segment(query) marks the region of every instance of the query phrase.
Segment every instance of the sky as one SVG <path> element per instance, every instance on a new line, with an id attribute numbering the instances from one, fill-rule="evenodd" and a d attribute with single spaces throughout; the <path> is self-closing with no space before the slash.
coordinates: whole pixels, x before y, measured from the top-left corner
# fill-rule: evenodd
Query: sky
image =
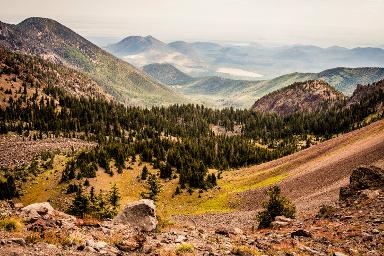
<path id="1" fill-rule="evenodd" d="M 151 35 L 165 42 L 177 40 L 193 41 L 256 42 L 268 45 L 279 44 L 310 44 L 326 47 L 336 45 L 348 47 L 384 46 L 384 0 L 110 0 L 106 1 L 94 0 L 0 0 L 0 20 L 9 23 L 17 23 L 28 17 L 36 16 L 51 18 L 57 20 L 85 37 L 114 38 L 121 38 L 131 35 Z"/>

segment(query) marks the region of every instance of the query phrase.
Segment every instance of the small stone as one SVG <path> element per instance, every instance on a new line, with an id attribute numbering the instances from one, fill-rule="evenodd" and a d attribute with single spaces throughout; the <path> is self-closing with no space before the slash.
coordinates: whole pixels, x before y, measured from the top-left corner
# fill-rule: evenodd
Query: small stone
<path id="1" fill-rule="evenodd" d="M 288 226 L 289 224 L 288 222 L 278 221 L 273 221 L 272 223 L 271 221 L 271 226 L 274 227 L 281 227 Z"/>
<path id="2" fill-rule="evenodd" d="M 24 207 L 25 206 L 21 203 L 15 203 L 14 206 L 15 209 L 20 209 Z"/>
<path id="3" fill-rule="evenodd" d="M 8 240 L 10 241 L 10 242 L 18 244 L 22 246 L 26 245 L 26 243 L 24 239 L 22 238 L 12 238 Z"/>
<path id="4" fill-rule="evenodd" d="M 290 223 L 293 222 L 293 219 L 285 217 L 286 216 L 276 216 L 275 219 L 275 221 L 286 222 Z"/>
<path id="5" fill-rule="evenodd" d="M 229 230 L 231 234 L 238 235 L 239 235 L 243 234 L 243 230 L 239 228 L 235 227 L 236 228 L 232 228 Z"/>
<path id="6" fill-rule="evenodd" d="M 220 227 L 216 229 L 215 232 L 217 234 L 223 235 L 229 237 L 230 232 L 229 231 L 227 228 L 223 227 Z"/>
<path id="7" fill-rule="evenodd" d="M 93 240 L 87 240 L 86 243 L 86 245 L 91 247 L 98 251 L 106 247 L 107 245 L 107 243 L 103 241 L 97 241 L 97 242 Z"/>
<path id="8" fill-rule="evenodd" d="M 347 256 L 347 255 L 341 252 L 335 252 L 334 251 L 333 256 Z"/>
<path id="9" fill-rule="evenodd" d="M 374 234 L 379 234 L 381 232 L 377 229 L 373 229 L 372 232 Z"/>
<path id="10" fill-rule="evenodd" d="M 292 238 L 297 237 L 307 237 L 311 238 L 312 236 L 313 235 L 309 232 L 301 229 L 296 231 L 295 231 L 291 233 L 291 236 Z"/>
<path id="11" fill-rule="evenodd" d="M 175 240 L 176 243 L 181 243 L 186 240 L 188 239 L 183 235 L 179 235 Z"/>

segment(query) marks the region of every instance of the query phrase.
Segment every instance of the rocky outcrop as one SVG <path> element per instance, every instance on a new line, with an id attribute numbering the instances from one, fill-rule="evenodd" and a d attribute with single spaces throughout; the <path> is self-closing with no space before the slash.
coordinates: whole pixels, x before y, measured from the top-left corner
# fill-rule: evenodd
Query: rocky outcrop
<path id="1" fill-rule="evenodd" d="M 119 224 L 129 225 L 140 230 L 149 232 L 157 228 L 156 209 L 153 200 L 143 199 L 133 203 L 127 204 L 124 208 L 113 220 L 114 223 Z"/>
<path id="2" fill-rule="evenodd" d="M 255 102 L 251 109 L 252 111 L 272 113 L 275 113 L 282 116 L 286 116 L 298 112 L 312 112 L 324 110 L 327 110 L 343 101 L 346 97 L 342 94 L 325 82 L 320 80 L 311 80 L 304 82 L 299 82 L 273 92 L 261 98 Z"/>
<path id="3" fill-rule="evenodd" d="M 347 200 L 348 198 L 352 198 L 357 195 L 363 194 L 367 194 L 371 195 L 367 190 L 384 189 L 384 170 L 380 168 L 373 166 L 362 166 L 355 169 L 352 173 L 350 177 L 350 183 L 348 186 L 340 188 L 340 200 Z M 371 196 L 366 196 L 369 197 Z"/>

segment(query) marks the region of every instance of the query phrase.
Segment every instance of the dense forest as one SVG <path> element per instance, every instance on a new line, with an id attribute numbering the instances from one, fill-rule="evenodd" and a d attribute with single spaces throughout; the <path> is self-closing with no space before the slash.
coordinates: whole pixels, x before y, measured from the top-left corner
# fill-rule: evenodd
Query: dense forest
<path id="1" fill-rule="evenodd" d="M 82 179 L 94 177 L 99 166 L 112 175 L 110 164 L 113 159 L 119 173 L 127 168 L 126 161 L 137 161 L 135 156 L 140 156 L 140 161 L 151 163 L 153 167 L 159 170 L 160 178 L 165 179 L 179 178 L 180 185 L 198 188 L 208 188 L 214 186 L 216 178 L 208 174 L 208 169 L 212 168 L 221 171 L 269 161 L 292 153 L 311 144 L 360 127 L 383 117 L 383 113 L 377 114 L 376 106 L 384 100 L 384 92 L 380 90 L 367 96 L 351 106 L 338 106 L 326 112 L 300 113 L 285 117 L 246 110 L 236 110 L 231 108 L 219 110 L 212 109 L 199 105 L 176 105 L 146 109 L 127 106 L 100 97 L 71 95 L 58 84 L 56 71 L 60 66 L 45 63 L 41 59 L 1 50 L 0 76 L 11 82 L 20 82 L 21 88 L 1 89 L 0 94 L 5 105 L 0 110 L 0 133 L 16 132 L 32 139 L 47 137 L 74 137 L 98 142 L 98 146 L 86 152 L 82 152 L 67 164 L 62 176 L 62 182 L 67 182 L 73 179 Z M 239 128 L 240 132 L 229 135 L 225 132 L 220 134 L 214 132 L 211 126 L 218 126 L 229 132 Z"/>

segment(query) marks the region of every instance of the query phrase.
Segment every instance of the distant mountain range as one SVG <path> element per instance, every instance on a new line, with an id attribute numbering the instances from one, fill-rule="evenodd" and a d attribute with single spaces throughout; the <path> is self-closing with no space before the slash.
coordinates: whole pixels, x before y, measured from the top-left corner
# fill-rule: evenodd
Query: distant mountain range
<path id="1" fill-rule="evenodd" d="M 266 48 L 256 44 L 238 46 L 234 45 L 223 45 L 207 42 L 190 42 L 178 41 L 167 44 L 151 36 L 144 37 L 136 36 L 128 37 L 105 48 L 120 58 L 115 57 L 54 20 L 42 18 L 29 18 L 16 25 L 8 24 L 0 22 L 0 45 L 7 49 L 41 57 L 46 60 L 74 69 L 84 74 L 84 80 L 89 79 L 101 95 L 111 96 L 116 100 L 127 105 L 143 106 L 166 105 L 177 103 L 200 103 L 212 107 L 225 107 L 250 108 L 257 99 L 296 82 L 303 82 L 309 80 L 323 80 L 347 96 L 351 95 L 358 84 L 369 84 L 384 78 L 384 68 L 370 67 L 371 65 L 384 66 L 384 50 L 380 48 L 358 48 L 350 49 L 339 47 L 321 48 L 313 46 L 297 46 Z M 317 70 L 324 66 L 342 66 L 334 63 L 343 63 L 349 66 L 367 66 L 362 68 L 332 68 L 320 72 L 296 73 L 285 73 L 290 70 Z M 270 79 L 259 80 L 262 73 L 266 79 L 274 73 L 283 75 Z M 132 62 L 136 67 L 127 62 Z"/>
<path id="2" fill-rule="evenodd" d="M 336 68 L 325 70 L 319 73 L 294 73 L 288 74 L 269 80 L 259 81 L 237 80 L 214 76 L 210 77 L 196 78 L 192 78 L 169 64 L 151 64 L 144 67 L 144 71 L 154 78 L 163 83 L 171 86 L 176 90 L 190 98 L 191 100 L 198 101 L 213 107 L 228 107 L 230 106 L 242 108 L 247 108 L 251 107 L 254 101 L 268 94 L 297 82 L 304 82 L 310 80 L 322 80 L 328 83 L 347 96 L 351 96 L 358 84 L 365 85 L 384 79 L 384 68 L 373 68 L 369 67 L 363 68 Z"/>
<path id="3" fill-rule="evenodd" d="M 120 101 L 128 105 L 137 105 L 144 106 L 161 105 L 175 103 L 181 103 L 186 101 L 183 97 L 167 87 L 149 77 L 145 73 L 124 61 L 117 58 L 98 47 L 74 32 L 70 29 L 55 21 L 50 19 L 40 18 L 29 18 L 16 25 L 13 25 L 0 22 L 0 45 L 12 50 L 16 50 L 24 52 L 28 54 L 34 54 L 57 63 L 62 63 L 67 66 L 71 67 L 83 72 L 95 81 L 107 92 Z"/>
<path id="4" fill-rule="evenodd" d="M 336 46 L 327 48 L 308 45 L 296 45 L 280 47 L 267 47 L 257 44 L 246 44 L 242 45 L 228 44 L 223 45 L 209 42 L 190 42 L 178 41 L 167 44 L 150 36 L 145 37 L 135 36 L 130 36 L 117 43 L 106 48 L 111 53 L 139 67 L 154 63 L 169 63 L 191 76 L 219 76 L 239 80 L 252 80 L 259 79 L 268 80 L 278 76 L 294 72 L 317 73 L 323 70 L 338 67 L 384 67 L 384 49 L 370 47 L 350 49 Z"/>

